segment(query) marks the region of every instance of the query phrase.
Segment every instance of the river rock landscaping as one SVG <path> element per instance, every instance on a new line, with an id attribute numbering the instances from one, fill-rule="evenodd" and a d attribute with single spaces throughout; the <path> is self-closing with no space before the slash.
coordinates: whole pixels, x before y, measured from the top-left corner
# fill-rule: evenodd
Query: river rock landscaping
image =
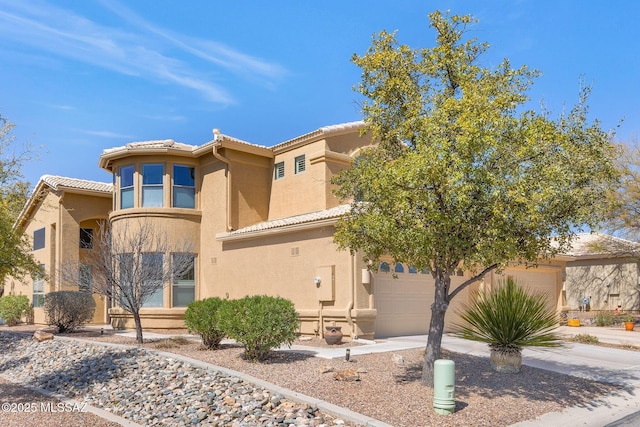
<path id="1" fill-rule="evenodd" d="M 200 368 L 179 360 L 163 357 L 140 348 L 113 348 L 84 343 L 59 340 L 37 342 L 22 335 L 0 333 L 0 372 L 18 382 L 41 388 L 106 410 L 137 423 L 149 425 L 163 424 L 180 425 L 247 426 L 251 425 L 272 426 L 280 425 L 335 426 L 354 425 L 319 412 L 316 408 L 286 399 L 261 387 L 257 387 L 241 379 L 216 370 Z"/>

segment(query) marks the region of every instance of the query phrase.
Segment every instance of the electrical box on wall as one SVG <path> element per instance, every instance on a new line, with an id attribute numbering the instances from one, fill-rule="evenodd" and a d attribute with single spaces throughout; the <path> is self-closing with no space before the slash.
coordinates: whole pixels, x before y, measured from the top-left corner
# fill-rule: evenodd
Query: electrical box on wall
<path id="1" fill-rule="evenodd" d="M 317 267 L 312 282 L 315 287 L 316 287 L 317 297 L 319 301 L 331 301 L 335 300 L 335 296 L 334 292 L 335 286 L 335 266 L 331 265 L 332 266 L 325 266 Z"/>

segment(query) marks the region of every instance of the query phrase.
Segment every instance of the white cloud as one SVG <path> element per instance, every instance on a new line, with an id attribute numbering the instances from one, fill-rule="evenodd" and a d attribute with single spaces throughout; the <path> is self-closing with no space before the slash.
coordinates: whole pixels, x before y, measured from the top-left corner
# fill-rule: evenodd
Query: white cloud
<path id="1" fill-rule="evenodd" d="M 15 2 L 7 0 L 0 0 L 0 37 L 14 42 L 18 45 L 28 45 L 35 49 L 114 71 L 118 73 L 183 87 L 197 92 L 210 101 L 225 105 L 235 103 L 233 95 L 224 87 L 211 79 L 211 67 L 201 72 L 188 62 L 168 55 L 166 51 L 177 48 L 182 54 L 203 60 L 218 67 L 221 72 L 230 72 L 249 80 L 261 82 L 266 85 L 272 84 L 287 73 L 282 67 L 232 49 L 220 43 L 183 36 L 156 26 L 144 20 L 122 5 L 112 2 L 103 4 L 129 24 L 118 27 L 104 25 L 81 16 L 72 11 L 60 8 L 43 1 Z"/>
<path id="2" fill-rule="evenodd" d="M 110 138 L 116 138 L 129 140 L 134 138 L 133 136 L 129 135 L 116 133 L 116 132 L 100 130 L 78 130 L 81 132 L 90 135 L 99 137 Z"/>

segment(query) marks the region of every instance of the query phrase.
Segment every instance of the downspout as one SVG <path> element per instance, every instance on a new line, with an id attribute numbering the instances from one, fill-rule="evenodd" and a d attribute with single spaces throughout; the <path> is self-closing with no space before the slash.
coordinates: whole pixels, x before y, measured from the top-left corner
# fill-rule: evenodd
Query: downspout
<path id="1" fill-rule="evenodd" d="M 56 238 L 55 245 L 52 249 L 56 252 L 54 253 L 55 259 L 51 266 L 51 269 L 54 273 L 56 270 L 61 271 L 62 267 L 62 256 L 61 252 L 62 246 L 62 240 L 61 236 L 63 228 L 62 219 L 62 210 L 65 193 L 63 191 L 59 197 L 58 204 L 59 202 L 58 211 L 58 221 L 55 232 L 56 232 Z M 61 282 L 59 279 L 58 275 L 50 274 L 50 278 L 53 282 L 53 287 L 49 284 L 50 288 L 52 288 L 56 291 L 62 291 Z"/>
<path id="2" fill-rule="evenodd" d="M 355 260 L 355 255 L 351 253 L 351 296 L 350 300 L 347 305 L 346 310 L 346 319 L 351 329 L 350 335 L 351 339 L 357 339 L 356 326 L 354 321 L 351 315 L 351 310 L 353 309 L 355 296 L 356 277 Z"/>
<path id="3" fill-rule="evenodd" d="M 231 176 L 229 164 L 229 160 L 221 155 L 218 151 L 219 145 L 214 144 L 212 153 L 214 157 L 222 162 L 226 165 L 225 174 L 227 179 L 226 198 L 226 217 L 227 215 L 226 224 L 226 232 L 232 231 L 231 220 L 231 206 L 230 202 L 231 188 Z M 214 141 L 217 141 L 220 135 L 219 130 L 214 128 Z"/>

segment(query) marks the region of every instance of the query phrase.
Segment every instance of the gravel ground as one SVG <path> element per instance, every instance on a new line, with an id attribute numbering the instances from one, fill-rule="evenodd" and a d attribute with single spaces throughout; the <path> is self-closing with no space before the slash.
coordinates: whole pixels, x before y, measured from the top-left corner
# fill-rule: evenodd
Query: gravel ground
<path id="1" fill-rule="evenodd" d="M 0 417 L 0 424 L 4 427 L 20 427 L 27 426 L 50 427 L 70 426 L 79 427 L 114 427 L 120 424 L 111 422 L 91 413 L 74 410 L 74 406 L 66 405 L 61 401 L 14 383 L 0 376 L 0 403 L 13 405 L 8 408 L 3 407 Z"/>
<path id="2" fill-rule="evenodd" d="M 180 354 L 209 363 L 242 372 L 303 394 L 321 399 L 396 426 L 504 426 L 576 405 L 591 405 L 598 397 L 617 391 L 617 386 L 606 384 L 523 366 L 520 375 L 499 374 L 492 371 L 487 359 L 460 354 L 444 352 L 443 357 L 453 359 L 456 365 L 456 412 L 446 416 L 435 414 L 432 409 L 433 389 L 421 385 L 420 380 L 423 350 L 407 350 L 394 353 L 381 353 L 359 356 L 348 362 L 343 359 L 326 360 L 291 352 L 274 352 L 265 363 L 249 363 L 242 358 L 243 349 L 230 344 L 217 351 L 205 350 L 199 342 L 180 339 L 149 339 L 142 347 Z M 69 337 L 123 344 L 136 345 L 133 338 L 90 331 L 64 335 Z M 353 369 L 360 371 L 360 381 L 343 382 L 334 380 L 334 371 Z M 10 419 L 4 413 L 0 415 L 0 425 L 9 426 Z M 325 345 L 318 339 L 299 343 L 306 345 Z M 21 326 L 10 330 L 34 331 L 35 327 Z M 404 363 L 397 363 L 400 355 Z"/>

